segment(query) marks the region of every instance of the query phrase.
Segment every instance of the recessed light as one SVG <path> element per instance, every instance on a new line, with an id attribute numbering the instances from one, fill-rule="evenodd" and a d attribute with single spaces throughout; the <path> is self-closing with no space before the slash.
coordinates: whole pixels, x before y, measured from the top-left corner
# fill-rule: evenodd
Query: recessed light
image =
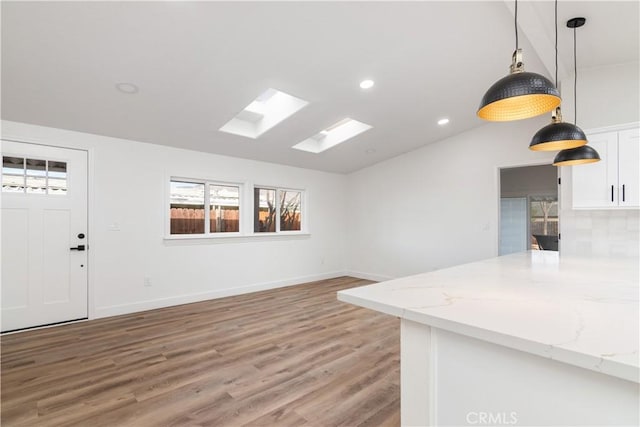
<path id="1" fill-rule="evenodd" d="M 449 123 L 449 119 L 447 118 L 443 118 L 439 120 L 438 120 L 437 124 L 443 126 L 441 125 L 445 125 Z"/>
<path id="2" fill-rule="evenodd" d="M 367 79 L 368 80 L 363 80 L 360 84 L 360 88 L 364 89 L 368 89 L 374 86 L 375 82 L 373 80 Z"/>
<path id="3" fill-rule="evenodd" d="M 117 90 L 123 93 L 128 94 L 134 94 L 139 92 L 139 88 L 135 84 L 123 82 L 121 83 L 117 83 L 115 86 Z"/>

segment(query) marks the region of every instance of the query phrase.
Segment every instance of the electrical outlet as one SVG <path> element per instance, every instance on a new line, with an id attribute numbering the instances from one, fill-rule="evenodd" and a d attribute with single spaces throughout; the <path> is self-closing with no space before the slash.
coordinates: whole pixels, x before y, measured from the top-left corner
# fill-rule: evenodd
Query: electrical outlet
<path id="1" fill-rule="evenodd" d="M 145 287 L 149 287 L 152 286 L 152 282 L 150 277 L 144 277 L 144 285 Z"/>

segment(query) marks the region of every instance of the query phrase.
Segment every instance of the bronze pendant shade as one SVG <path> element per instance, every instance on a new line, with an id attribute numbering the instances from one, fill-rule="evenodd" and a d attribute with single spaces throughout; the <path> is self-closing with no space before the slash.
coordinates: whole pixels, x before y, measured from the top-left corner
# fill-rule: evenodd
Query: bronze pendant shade
<path id="1" fill-rule="evenodd" d="M 553 163 L 554 166 L 568 166 L 592 163 L 600 161 L 600 157 L 596 150 L 587 145 L 583 145 L 583 146 L 571 149 L 561 150 L 555 157 Z"/>
<path id="2" fill-rule="evenodd" d="M 529 118 L 551 111 L 559 105 L 561 101 L 559 92 L 552 82 L 544 76 L 534 73 L 523 71 L 520 49 L 514 52 L 513 62 L 510 74 L 494 83 L 485 94 L 482 99 L 477 114 L 480 118 L 490 121 L 511 121 Z"/>

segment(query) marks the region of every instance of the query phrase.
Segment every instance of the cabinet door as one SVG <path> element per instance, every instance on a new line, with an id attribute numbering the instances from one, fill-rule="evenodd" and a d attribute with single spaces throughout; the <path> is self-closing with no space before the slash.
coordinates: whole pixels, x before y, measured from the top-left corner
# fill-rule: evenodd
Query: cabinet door
<path id="1" fill-rule="evenodd" d="M 640 137 L 640 129 L 632 129 L 619 132 L 619 144 L 618 148 L 619 166 L 619 184 L 619 205 L 627 207 L 640 207 Z"/>
<path id="2" fill-rule="evenodd" d="M 613 207 L 618 205 L 618 132 L 608 132 L 588 136 L 589 143 L 599 154 L 601 158 L 600 162 L 581 165 L 571 166 L 572 172 L 573 208 L 604 208 Z"/>

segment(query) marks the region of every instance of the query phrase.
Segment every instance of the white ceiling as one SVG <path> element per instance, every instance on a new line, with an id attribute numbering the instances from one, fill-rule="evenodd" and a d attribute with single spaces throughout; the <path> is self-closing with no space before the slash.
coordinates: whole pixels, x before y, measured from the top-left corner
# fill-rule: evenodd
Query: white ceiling
<path id="1" fill-rule="evenodd" d="M 333 172 L 347 173 L 483 124 L 474 114 L 485 90 L 507 72 L 514 45 L 512 2 L 224 2 L 2 2 L 2 119 L 17 121 Z M 572 16 L 586 16 L 588 25 L 578 30 L 580 66 L 590 67 L 638 60 L 638 2 L 561 1 L 559 6 L 561 74 L 572 70 L 571 33 L 563 23 Z M 220 128 L 269 86 L 308 101 L 309 105 L 256 140 L 220 132 Z M 548 75 L 553 66 L 553 2 L 520 2 L 519 17 L 526 70 Z M 321 154 L 311 154 L 290 147 L 346 117 L 370 124 L 374 128 Z M 130 82 L 139 86 L 138 94 L 126 95 L 114 89 L 118 82 Z M 368 92 L 359 88 L 358 83 L 368 77 L 377 83 Z M 449 116 L 451 123 L 441 128 L 436 121 Z"/>

